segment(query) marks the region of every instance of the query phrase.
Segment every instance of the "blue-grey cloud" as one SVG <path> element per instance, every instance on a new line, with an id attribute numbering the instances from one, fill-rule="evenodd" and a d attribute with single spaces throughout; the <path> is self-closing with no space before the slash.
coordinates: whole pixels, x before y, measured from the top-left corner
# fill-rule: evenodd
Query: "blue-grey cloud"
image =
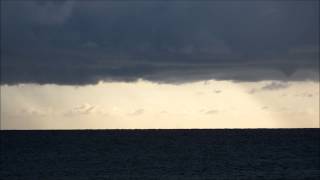
<path id="1" fill-rule="evenodd" d="M 78 1 L 1 1 L 1 84 L 27 83 L 84 84 L 96 83 L 100 80 L 111 81 L 133 81 L 139 78 L 160 82 L 186 82 L 198 80 L 213 79 L 246 81 L 273 80 L 294 80 L 317 79 L 315 75 L 294 73 L 300 71 L 311 71 L 318 72 L 317 66 L 319 61 L 319 1 L 268 1 L 184 2 L 168 2 L 154 1 L 150 2 Z"/>
<path id="2" fill-rule="evenodd" d="M 285 82 L 272 82 L 270 83 L 269 83 L 262 87 L 261 90 L 276 90 L 285 89 L 289 87 L 291 85 Z"/>

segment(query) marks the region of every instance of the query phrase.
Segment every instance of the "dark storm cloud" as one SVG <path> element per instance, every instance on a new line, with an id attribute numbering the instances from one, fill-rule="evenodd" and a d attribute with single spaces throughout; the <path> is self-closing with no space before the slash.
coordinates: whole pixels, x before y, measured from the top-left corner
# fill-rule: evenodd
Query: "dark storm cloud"
<path id="1" fill-rule="evenodd" d="M 296 80 L 317 79 L 316 75 L 319 56 L 319 24 L 319 1 L 268 1 L 185 2 L 167 2 L 155 1 L 151 2 L 79 1 L 13 1 L 1 1 L 1 84 L 29 83 L 84 84 L 92 84 L 100 80 L 111 81 L 133 81 L 140 78 L 161 82 L 185 82 L 210 79 L 245 81 L 274 80 Z M 311 69 L 314 73 L 309 75 Z"/>

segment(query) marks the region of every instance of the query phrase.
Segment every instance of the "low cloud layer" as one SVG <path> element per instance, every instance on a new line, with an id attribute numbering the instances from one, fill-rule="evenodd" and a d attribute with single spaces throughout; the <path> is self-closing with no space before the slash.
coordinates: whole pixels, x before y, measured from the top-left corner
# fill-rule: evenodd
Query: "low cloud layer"
<path id="1" fill-rule="evenodd" d="M 281 80 L 318 80 L 319 46 L 319 1 L 288 1 L 256 2 L 252 1 L 200 2 L 133 2 L 93 1 L 44 1 L 29 1 L 1 1 L 1 84 L 34 83 L 45 84 L 49 83 L 60 84 L 94 84 L 100 81 L 134 81 L 141 78 L 158 82 L 186 82 L 210 79 L 242 81 Z"/>

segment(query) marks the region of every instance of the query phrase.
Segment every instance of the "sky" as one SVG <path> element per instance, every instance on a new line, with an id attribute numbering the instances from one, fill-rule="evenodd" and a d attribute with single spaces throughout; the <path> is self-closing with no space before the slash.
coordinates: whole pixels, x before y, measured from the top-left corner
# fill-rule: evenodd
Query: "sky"
<path id="1" fill-rule="evenodd" d="M 319 0 L 293 1 L 191 1 L 71 1 L 36 1 L 2 0 L 1 8 L 1 129 L 116 129 L 203 128 L 319 128 Z"/>

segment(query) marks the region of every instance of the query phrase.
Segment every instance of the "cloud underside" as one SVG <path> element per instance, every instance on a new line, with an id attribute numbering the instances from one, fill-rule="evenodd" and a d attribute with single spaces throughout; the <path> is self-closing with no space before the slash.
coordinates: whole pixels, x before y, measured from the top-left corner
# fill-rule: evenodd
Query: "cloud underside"
<path id="1" fill-rule="evenodd" d="M 183 67 L 179 68 L 173 67 L 162 68 L 150 67 L 138 67 L 110 68 L 92 68 L 94 69 L 86 68 L 71 69 L 51 68 L 31 68 L 30 70 L 13 68 L 7 68 L 2 70 L 2 83 L 7 84 L 31 83 L 44 84 L 80 85 L 91 84 L 95 84 L 101 81 L 108 82 L 114 81 L 133 82 L 142 79 L 160 83 L 172 83 L 176 84 L 206 80 L 226 80 L 248 82 L 268 80 L 295 81 L 319 81 L 319 72 L 315 69 L 301 69 L 296 71 L 289 75 L 285 73 L 280 69 L 274 68 L 219 68 L 197 67 Z"/>
<path id="2" fill-rule="evenodd" d="M 217 2 L 181 3 L 157 2 L 152 3 L 144 2 L 135 3 L 123 2 L 119 3 L 98 1 L 91 2 L 79 1 L 44 2 L 32 1 L 3 1 L 1 5 L 1 84 L 37 83 L 42 84 L 94 84 L 100 81 L 134 81 L 138 79 L 144 79 L 158 82 L 179 83 L 210 79 L 242 81 L 277 80 L 318 80 L 319 50 L 319 14 L 318 1 L 270 2 Z"/>

